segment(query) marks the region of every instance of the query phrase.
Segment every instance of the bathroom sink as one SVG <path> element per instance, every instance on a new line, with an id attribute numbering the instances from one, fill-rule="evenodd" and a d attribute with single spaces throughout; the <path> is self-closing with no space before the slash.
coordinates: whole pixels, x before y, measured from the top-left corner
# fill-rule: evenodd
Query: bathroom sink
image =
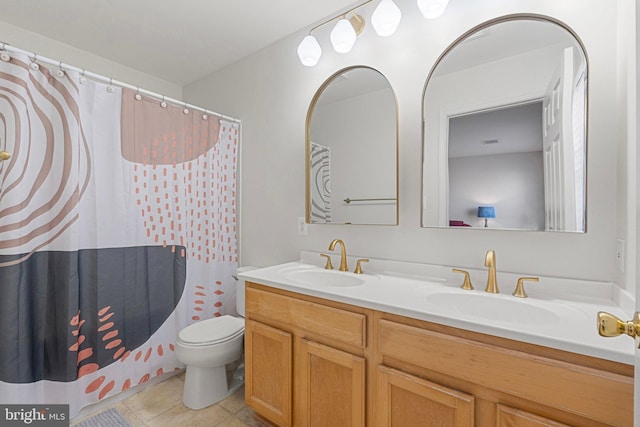
<path id="1" fill-rule="evenodd" d="M 365 281 L 353 273 L 336 271 L 335 270 L 313 269 L 306 269 L 302 270 L 296 269 L 285 272 L 284 276 L 288 279 L 305 285 L 321 287 L 349 287 L 362 285 Z"/>
<path id="2" fill-rule="evenodd" d="M 473 317 L 489 321 L 506 322 L 513 324 L 545 324 L 560 323 L 562 319 L 561 312 L 564 306 L 559 310 L 558 304 L 549 303 L 548 308 L 546 303 L 535 302 L 504 295 L 500 295 L 485 293 L 439 292 L 426 295 L 426 300 L 428 304 L 445 310 L 451 314 L 462 317 Z M 574 309 L 566 307 L 567 311 L 574 313 Z"/>

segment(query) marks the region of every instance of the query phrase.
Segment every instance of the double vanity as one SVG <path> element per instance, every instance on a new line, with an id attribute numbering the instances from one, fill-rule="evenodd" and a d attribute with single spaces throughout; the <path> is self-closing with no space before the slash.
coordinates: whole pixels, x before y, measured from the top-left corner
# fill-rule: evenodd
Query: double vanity
<path id="1" fill-rule="evenodd" d="M 340 240 L 340 251 L 324 253 L 302 252 L 300 260 L 240 274 L 246 281 L 246 329 L 245 333 L 246 403 L 263 417 L 280 426 L 359 426 L 521 426 L 602 425 L 629 426 L 633 424 L 633 346 L 624 338 L 606 339 L 598 335 L 596 316 L 601 309 L 623 318 L 628 316 L 615 300 L 615 286 L 607 283 L 540 277 L 538 282 L 525 282 L 523 276 L 498 271 L 493 250 L 485 256 L 488 269 L 468 270 L 462 275 L 452 267 L 373 259 L 358 262 L 360 274 L 353 273 L 358 259 L 348 257 Z"/>

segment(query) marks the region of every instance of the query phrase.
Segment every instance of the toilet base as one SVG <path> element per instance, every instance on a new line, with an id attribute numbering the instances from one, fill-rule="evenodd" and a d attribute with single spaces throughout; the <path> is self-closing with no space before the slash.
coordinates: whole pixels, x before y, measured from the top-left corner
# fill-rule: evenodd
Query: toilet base
<path id="1" fill-rule="evenodd" d="M 220 401 L 231 395 L 241 387 L 244 383 L 244 365 L 243 363 L 233 370 L 228 370 L 228 365 L 210 368 L 191 366 L 187 366 L 185 378 L 183 397 L 183 403 L 186 407 L 196 410 L 204 408 Z"/>

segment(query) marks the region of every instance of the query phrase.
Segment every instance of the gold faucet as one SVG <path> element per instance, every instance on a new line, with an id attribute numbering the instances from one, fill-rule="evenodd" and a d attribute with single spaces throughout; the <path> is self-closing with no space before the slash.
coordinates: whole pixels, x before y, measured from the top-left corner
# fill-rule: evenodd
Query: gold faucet
<path id="1" fill-rule="evenodd" d="M 489 269 L 486 288 L 485 287 L 485 292 L 494 293 L 499 293 L 496 275 L 496 258 L 494 250 L 488 250 L 486 254 L 484 265 L 485 267 L 489 267 Z"/>
<path id="2" fill-rule="evenodd" d="M 347 264 L 347 259 L 346 248 L 344 242 L 340 239 L 334 239 L 330 244 L 328 250 L 333 251 L 335 247 L 336 244 L 339 244 L 341 249 L 341 255 L 339 271 L 349 271 Z"/>

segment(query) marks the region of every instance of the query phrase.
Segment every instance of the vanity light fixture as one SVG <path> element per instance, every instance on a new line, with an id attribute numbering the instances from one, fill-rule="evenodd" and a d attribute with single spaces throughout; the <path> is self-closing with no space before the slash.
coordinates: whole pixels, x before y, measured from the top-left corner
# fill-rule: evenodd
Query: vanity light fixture
<path id="1" fill-rule="evenodd" d="M 348 53 L 352 48 L 355 43 L 357 36 L 356 32 L 350 21 L 343 16 L 338 22 L 330 34 L 330 39 L 335 51 L 339 53 Z"/>
<path id="2" fill-rule="evenodd" d="M 298 56 L 302 64 L 306 66 L 315 66 L 318 62 L 322 54 L 322 50 L 316 38 L 312 35 L 307 35 L 299 45 L 297 50 Z"/>
<path id="3" fill-rule="evenodd" d="M 442 15 L 448 4 L 450 0 L 417 0 L 418 7 L 425 18 L 429 19 L 433 19 L 437 18 Z"/>
<path id="4" fill-rule="evenodd" d="M 398 27 L 401 19 L 401 11 L 397 5 L 391 0 L 382 0 L 374 11 L 371 17 L 371 22 L 373 27 L 378 35 L 384 37 L 392 35 Z"/>
<path id="5" fill-rule="evenodd" d="M 358 36 L 364 28 L 365 22 L 361 15 L 352 12 L 374 0 L 368 0 L 340 14 L 330 18 L 313 27 L 297 47 L 297 54 L 302 64 L 306 66 L 316 66 L 322 54 L 322 49 L 316 37 L 312 35 L 313 31 L 339 18 L 330 35 L 330 40 L 335 51 L 339 53 L 347 53 L 351 51 Z M 391 0 L 380 0 L 371 17 L 372 26 L 378 35 L 384 37 L 392 35 L 398 27 L 402 16 L 400 8 Z M 426 18 L 433 19 L 441 15 L 450 0 L 417 0 L 418 7 Z"/>

